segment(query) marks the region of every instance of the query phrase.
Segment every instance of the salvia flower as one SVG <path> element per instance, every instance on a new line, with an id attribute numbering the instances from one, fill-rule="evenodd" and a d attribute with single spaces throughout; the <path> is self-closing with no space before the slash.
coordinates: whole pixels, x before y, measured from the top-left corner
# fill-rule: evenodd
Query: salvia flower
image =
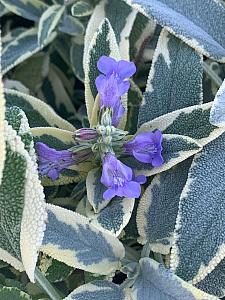
<path id="1" fill-rule="evenodd" d="M 132 169 L 124 164 L 116 158 L 114 154 L 108 152 L 103 159 L 103 166 L 101 179 L 101 183 L 108 188 L 103 194 L 103 198 L 106 200 L 111 200 L 115 196 L 133 198 L 138 198 L 141 192 L 141 188 L 140 183 L 143 183 L 145 180 L 144 175 L 136 178 L 134 177 Z"/>
<path id="2" fill-rule="evenodd" d="M 98 133 L 97 133 L 96 129 L 90 128 L 81 128 L 77 130 L 76 130 L 73 136 L 74 136 L 75 140 L 83 142 L 95 141 L 98 137 Z"/>
<path id="3" fill-rule="evenodd" d="M 148 163 L 152 164 L 153 167 L 158 167 L 162 165 L 164 161 L 162 155 L 162 149 L 163 151 L 162 144 L 163 136 L 160 130 L 156 130 L 155 132 L 145 132 L 137 134 L 134 139 L 128 142 L 124 145 L 125 147 L 126 153 L 127 153 L 134 156 L 137 160 L 144 163 Z"/>
<path id="4" fill-rule="evenodd" d="M 48 147 L 45 143 L 37 142 L 35 148 L 38 156 L 39 170 L 39 174 L 42 176 L 46 175 L 53 180 L 54 180 L 58 179 L 60 172 L 61 172 L 65 169 L 75 164 L 76 164 L 76 162 L 73 157 L 73 153 L 69 150 L 65 150 L 59 151 L 53 148 Z"/>

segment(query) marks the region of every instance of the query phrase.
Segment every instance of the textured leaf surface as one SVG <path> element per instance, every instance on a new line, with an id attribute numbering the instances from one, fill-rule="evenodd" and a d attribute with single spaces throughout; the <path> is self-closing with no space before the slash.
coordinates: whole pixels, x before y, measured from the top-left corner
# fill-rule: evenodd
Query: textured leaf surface
<path id="1" fill-rule="evenodd" d="M 11 125 L 5 124 L 5 134 L 7 150 L 6 160 L 3 175 L 2 183 L 0 187 L 1 215 L 1 224 L 0 253 L 1 259 L 9 263 L 19 270 L 25 269 L 31 281 L 34 281 L 34 271 L 37 259 L 38 251 L 41 244 L 45 227 L 46 216 L 43 188 L 38 178 L 37 166 L 35 160 L 34 151 L 32 148 L 33 144 L 29 134 L 29 126 L 24 113 L 20 110 L 20 127 L 18 123 L 19 118 L 15 118 L 13 123 L 13 118 L 8 117 L 9 121 Z M 17 172 L 14 171 L 16 167 Z"/>
<path id="2" fill-rule="evenodd" d="M 14 287 L 2 287 L 0 290 L 0 299 L 3 300 L 32 300 L 29 295 L 18 289 Z"/>
<path id="3" fill-rule="evenodd" d="M 76 18 L 69 15 L 65 15 L 59 27 L 59 30 L 63 32 L 73 36 L 82 35 L 84 32 L 84 27 L 82 23 Z"/>
<path id="4" fill-rule="evenodd" d="M 158 129 L 162 131 L 166 134 L 180 134 L 191 137 L 199 142 L 203 146 L 215 139 L 223 133 L 224 129 L 216 127 L 210 123 L 210 112 L 213 102 L 208 103 L 185 108 L 175 111 L 159 117 L 151 121 L 144 124 L 140 127 L 139 132 L 146 131 L 152 131 Z"/>
<path id="5" fill-rule="evenodd" d="M 164 29 L 160 35 L 156 49 L 154 53 L 153 61 L 149 75 L 147 85 L 142 104 L 139 111 L 139 126 L 159 116 L 181 108 L 201 103 L 202 99 L 202 79 L 203 75 L 202 60 L 202 55 L 200 55 L 194 50 L 179 39 L 168 33 L 168 31 Z"/>
<path id="6" fill-rule="evenodd" d="M 38 127 L 36 128 L 32 128 L 32 132 L 34 139 L 35 142 L 41 142 L 47 144 L 49 147 L 54 148 L 57 150 L 66 150 L 74 146 L 73 132 L 57 128 L 45 127 Z M 80 171 L 79 166 L 75 166 L 68 169 L 66 169 L 60 173 L 59 179 L 52 181 L 49 177 L 45 176 L 42 179 L 42 184 L 45 186 L 54 186 L 67 184 L 75 182 L 78 182 L 82 177 L 82 172 L 78 172 Z"/>
<path id="7" fill-rule="evenodd" d="M 1 44 L 1 36 L 0 38 L 0 183 L 1 185 L 2 174 L 4 166 L 5 157 L 6 153 L 5 148 L 4 127 L 5 109 L 5 99 L 3 89 L 2 77 L 1 70 L 1 49 L 2 51 Z"/>
<path id="8" fill-rule="evenodd" d="M 183 279 L 197 283 L 205 278 L 220 262 L 225 256 L 225 248 L 224 225 L 223 218 L 224 196 L 225 192 L 224 187 L 224 170 L 225 162 L 224 158 L 225 144 L 225 133 L 218 138 L 203 148 L 202 152 L 196 155 L 189 172 L 188 179 L 181 195 L 178 215 L 176 223 L 175 242 L 172 249 L 171 266 L 178 276 L 182 277 Z"/>
<path id="9" fill-rule="evenodd" d="M 71 8 L 71 12 L 73 16 L 78 17 L 82 17 L 90 15 L 92 13 L 93 9 L 92 5 L 87 1 L 77 1 Z"/>
<path id="10" fill-rule="evenodd" d="M 13 90 L 5 90 L 6 105 L 11 106 L 17 106 L 21 108 L 25 113 L 29 121 L 30 127 L 59 127 L 59 128 L 71 131 L 75 131 L 74 126 L 57 115 L 51 107 L 42 101 L 32 96 L 24 94 L 20 92 Z"/>
<path id="11" fill-rule="evenodd" d="M 110 203 L 102 210 L 98 213 L 94 213 L 93 209 L 92 211 L 90 204 L 86 210 L 86 214 L 91 224 L 97 227 L 101 230 L 105 230 L 110 232 L 111 233 L 116 236 L 118 236 L 129 221 L 134 207 L 134 203 L 135 199 L 123 198 L 118 197 L 114 197 Z"/>
<path id="12" fill-rule="evenodd" d="M 78 288 L 74 291 L 67 297 L 63 300 L 89 300 L 93 299 L 104 300 L 106 299 L 111 300 L 125 300 L 127 299 L 125 293 L 126 292 L 117 285 L 108 281 L 94 281 L 90 283 L 89 283 Z"/>
<path id="13" fill-rule="evenodd" d="M 83 60 L 84 45 L 84 41 L 82 37 L 78 36 L 78 37 L 73 38 L 72 43 L 70 50 L 70 56 L 71 66 L 73 71 L 75 75 L 80 81 L 84 82 L 84 75 L 83 64 L 81 63 Z"/>
<path id="14" fill-rule="evenodd" d="M 207 294 L 199 290 L 181 279 L 172 273 L 171 269 L 167 269 L 162 265 L 151 259 L 147 258 L 142 258 L 140 261 L 140 273 L 136 280 L 132 289 L 132 296 L 134 300 L 198 300 L 218 300 L 218 298 Z"/>
<path id="15" fill-rule="evenodd" d="M 87 271 L 104 275 L 104 274 L 108 274 L 120 267 L 120 261 L 124 256 L 124 250 L 123 246 L 118 239 L 104 232 L 99 231 L 96 227 L 89 225 L 88 219 L 83 217 L 80 215 L 71 211 L 58 207 L 52 205 L 48 205 L 48 222 L 41 250 L 54 258 L 65 263 L 70 266 L 76 267 Z"/>
<path id="16" fill-rule="evenodd" d="M 38 21 L 42 14 L 48 7 L 43 1 L 37 0 L 1 0 L 1 1 L 9 11 L 11 11 L 16 14 L 30 20 L 34 21 Z"/>
<path id="17" fill-rule="evenodd" d="M 190 4 L 189 0 L 154 0 L 150 1 L 144 0 L 132 0 L 132 6 L 137 8 L 141 12 L 152 17 L 162 26 L 166 26 L 169 31 L 186 42 L 189 45 L 201 53 L 207 56 L 223 62 L 225 61 L 225 35 L 224 31 L 225 23 L 225 11 L 221 4 L 217 1 L 209 0 L 193 0 Z"/>
<path id="18" fill-rule="evenodd" d="M 37 34 L 37 29 L 33 28 L 21 33 L 18 37 L 14 39 L 9 43 L 6 46 L 3 50 L 2 55 L 2 69 L 3 75 L 14 67 L 42 49 L 42 47 L 38 45 Z M 55 35 L 56 34 L 52 33 L 51 37 L 48 38 L 48 42 L 51 42 L 55 36 Z"/>
<path id="19" fill-rule="evenodd" d="M 174 134 L 164 134 L 163 137 L 163 142 L 162 144 L 163 148 L 162 155 L 164 159 L 164 164 L 159 167 L 153 167 L 149 164 L 142 163 L 138 161 L 132 157 L 128 157 L 121 159 L 126 164 L 134 169 L 136 174 L 144 175 L 149 176 L 162 172 L 169 169 L 179 163 L 185 160 L 198 152 L 202 149 L 201 145 L 194 140 L 188 137 Z"/>
<path id="20" fill-rule="evenodd" d="M 64 11 L 65 7 L 56 4 L 49 7 L 42 15 L 39 22 L 38 35 L 38 43 L 40 46 L 43 45 L 46 40 L 51 34 L 57 25 Z"/>
<path id="21" fill-rule="evenodd" d="M 140 200 L 137 212 L 137 221 L 138 231 L 140 235 L 139 241 L 143 244 L 149 242 L 152 250 L 155 252 L 169 255 L 172 244 L 179 204 L 180 196 L 187 179 L 190 165 L 192 160 L 189 159 L 164 172 L 159 175 L 155 176 L 151 183 Z"/>
<path id="22" fill-rule="evenodd" d="M 100 74 L 97 68 L 97 63 L 99 59 L 102 55 L 110 56 L 118 60 L 120 59 L 119 51 L 114 32 L 108 20 L 105 18 L 92 38 L 87 55 L 84 59 L 85 84 L 85 98 L 88 116 L 90 121 L 92 117 L 92 111 L 94 106 L 94 102 L 97 95 L 97 90 L 95 85 L 95 81 L 96 77 Z"/>
<path id="23" fill-rule="evenodd" d="M 210 118 L 210 122 L 214 125 L 220 127 L 224 127 L 225 125 L 225 79 L 224 81 L 217 93 L 214 100 L 211 111 Z"/>

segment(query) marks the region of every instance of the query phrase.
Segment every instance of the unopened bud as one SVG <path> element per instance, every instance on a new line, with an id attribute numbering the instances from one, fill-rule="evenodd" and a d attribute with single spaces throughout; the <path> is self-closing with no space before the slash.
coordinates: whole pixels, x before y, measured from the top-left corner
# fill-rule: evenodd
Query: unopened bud
<path id="1" fill-rule="evenodd" d="M 98 134 L 96 130 L 91 128 L 82 128 L 75 131 L 74 136 L 73 134 L 75 140 L 80 141 L 94 141 L 98 138 Z"/>

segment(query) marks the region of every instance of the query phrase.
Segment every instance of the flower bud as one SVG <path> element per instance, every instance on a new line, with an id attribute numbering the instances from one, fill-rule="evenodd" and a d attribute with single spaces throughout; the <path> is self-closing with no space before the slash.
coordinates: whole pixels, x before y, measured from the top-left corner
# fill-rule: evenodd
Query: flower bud
<path id="1" fill-rule="evenodd" d="M 96 130 L 91 128 L 82 128 L 75 131 L 74 136 L 73 134 L 75 140 L 80 141 L 93 141 L 97 140 L 98 136 L 98 134 Z"/>

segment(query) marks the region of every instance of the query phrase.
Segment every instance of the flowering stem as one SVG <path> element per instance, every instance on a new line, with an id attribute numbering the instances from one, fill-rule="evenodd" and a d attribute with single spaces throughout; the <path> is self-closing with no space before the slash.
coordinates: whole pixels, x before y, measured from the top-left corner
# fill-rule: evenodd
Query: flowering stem
<path id="1" fill-rule="evenodd" d="M 36 266 L 35 273 L 35 278 L 39 284 L 48 295 L 51 299 L 52 300 L 62 300 L 62 299 L 51 284 L 50 283 Z"/>
<path id="2" fill-rule="evenodd" d="M 139 253 L 132 248 L 128 246 L 125 246 L 125 254 L 126 252 L 125 258 L 131 261 L 139 261 L 140 256 Z"/>
<path id="3" fill-rule="evenodd" d="M 207 74 L 214 82 L 217 86 L 218 88 L 222 85 L 222 81 L 221 79 L 212 69 L 207 63 L 203 62 L 203 68 L 204 70 Z"/>

